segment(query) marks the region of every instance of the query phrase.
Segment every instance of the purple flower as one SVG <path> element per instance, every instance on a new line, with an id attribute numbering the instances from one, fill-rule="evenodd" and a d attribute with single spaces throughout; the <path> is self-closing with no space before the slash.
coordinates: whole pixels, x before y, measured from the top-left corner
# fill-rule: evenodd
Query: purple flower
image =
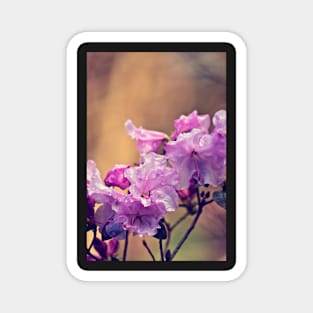
<path id="1" fill-rule="evenodd" d="M 176 189 L 184 189 L 189 187 L 190 178 L 195 177 L 202 184 L 210 184 L 216 186 L 221 184 L 225 180 L 226 162 L 226 137 L 218 133 L 217 135 L 205 134 L 199 129 L 194 129 L 188 133 L 183 133 L 178 136 L 177 140 L 168 142 L 165 147 L 166 155 L 175 169 L 180 173 L 180 180 Z"/>
<path id="2" fill-rule="evenodd" d="M 129 195 L 125 201 L 118 207 L 117 212 L 115 216 L 115 220 L 120 223 L 128 230 L 133 231 L 134 235 L 150 235 L 152 236 L 156 234 L 159 227 L 159 222 L 162 217 L 167 213 L 166 209 L 162 206 L 155 203 L 153 203 L 149 206 L 145 206 L 138 200 Z"/>
<path id="3" fill-rule="evenodd" d="M 152 152 L 141 155 L 142 164 L 138 166 L 129 168 L 125 171 L 125 175 L 131 183 L 129 190 L 130 194 L 141 202 L 143 206 L 149 206 L 153 203 L 161 205 L 168 211 L 175 211 L 178 206 L 178 197 L 175 188 L 178 182 L 178 175 L 175 169 L 168 166 L 166 157 Z"/>
<path id="4" fill-rule="evenodd" d="M 208 129 L 210 125 L 210 117 L 208 114 L 199 116 L 197 111 L 195 110 L 187 116 L 183 115 L 181 115 L 178 119 L 174 120 L 174 124 L 175 130 L 171 137 L 172 140 L 176 140 L 178 136 L 182 133 L 191 131 L 192 129 L 197 128 L 201 130 L 205 133 L 208 133 Z"/>
<path id="5" fill-rule="evenodd" d="M 111 205 L 113 204 L 107 202 L 101 205 L 96 211 L 94 216 L 94 220 L 95 224 L 99 227 L 99 231 L 102 235 L 103 231 L 107 236 L 107 238 L 111 238 L 124 239 L 125 235 L 125 231 L 121 224 L 120 223 L 116 223 L 115 218 L 116 213 L 113 209 L 113 207 L 114 207 L 116 211 L 116 208 L 121 205 L 121 202 L 117 202 L 117 199 L 115 203 L 115 207 Z"/>
<path id="6" fill-rule="evenodd" d="M 137 141 L 137 148 L 140 153 L 144 153 L 153 152 L 157 151 L 161 144 L 162 144 L 163 140 L 167 139 L 169 137 L 164 133 L 156 131 L 148 130 L 147 130 L 141 127 L 137 128 L 130 119 L 125 122 L 125 127 L 127 131 L 127 132 L 131 137 Z"/>
<path id="7" fill-rule="evenodd" d="M 106 186 L 105 185 L 102 179 L 99 171 L 96 166 L 96 163 L 92 160 L 88 160 L 87 163 L 87 195 L 92 197 L 97 203 L 101 203 L 110 202 L 112 198 L 114 191 L 113 189 Z"/>
<path id="8" fill-rule="evenodd" d="M 110 187 L 112 186 L 116 186 L 124 190 L 125 189 L 128 187 L 129 187 L 130 183 L 129 181 L 124 175 L 125 170 L 131 166 L 128 165 L 115 165 L 108 173 L 106 176 L 106 178 L 104 180 L 105 184 Z"/>

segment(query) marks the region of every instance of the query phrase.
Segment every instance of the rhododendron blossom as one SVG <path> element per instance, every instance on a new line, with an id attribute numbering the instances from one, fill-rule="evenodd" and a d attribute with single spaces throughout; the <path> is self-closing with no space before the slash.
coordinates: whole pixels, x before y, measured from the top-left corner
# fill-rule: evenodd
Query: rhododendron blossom
<path id="1" fill-rule="evenodd" d="M 133 197 L 139 199 L 144 206 L 148 206 L 154 202 L 160 204 L 162 204 L 167 211 L 175 211 L 178 206 L 178 196 L 176 192 L 175 187 L 178 182 L 178 175 L 175 169 L 172 168 L 167 165 L 167 159 L 163 156 L 152 152 L 141 156 L 142 163 L 138 166 L 129 168 L 125 171 L 125 175 L 131 183 L 129 190 Z"/>
<path id="2" fill-rule="evenodd" d="M 127 197 L 123 203 L 118 208 L 115 218 L 116 221 L 124 225 L 125 229 L 133 231 L 135 235 L 152 235 L 156 234 L 160 219 L 167 213 L 164 207 L 153 203 L 148 206 L 144 206 L 140 201 L 132 197 Z"/>
<path id="3" fill-rule="evenodd" d="M 186 116 L 182 115 L 174 121 L 174 130 L 170 138 L 165 133 L 136 127 L 130 119 L 125 122 L 127 133 L 136 140 L 139 162 L 134 165 L 114 165 L 103 178 L 94 161 L 87 161 L 87 173 L 86 178 L 87 188 L 86 203 L 87 231 L 92 231 L 93 237 L 91 244 L 87 249 L 87 259 L 91 261 L 113 261 L 126 260 L 129 233 L 135 236 L 152 236 L 159 240 L 160 254 L 161 261 L 172 261 L 182 245 L 188 238 L 205 206 L 214 201 L 224 210 L 226 206 L 226 110 L 220 110 L 213 115 L 211 130 L 210 129 L 211 120 L 209 114 L 199 115 L 196 110 Z M 195 219 L 173 251 L 168 250 L 172 230 L 186 218 L 195 214 Z M 172 214 L 178 210 L 179 206 L 185 207 L 186 213 L 172 227 L 167 220 L 168 214 Z M 119 240 L 125 240 L 122 257 L 119 251 Z M 156 260 L 144 239 L 143 245 L 149 253 L 153 260 Z M 201 191 L 211 185 L 215 187 L 212 198 L 211 191 Z M 161 153 L 159 148 L 163 142 L 165 147 Z M 161 242 L 167 238 L 165 248 Z M 92 251 L 98 252 L 95 256 Z"/>
<path id="4" fill-rule="evenodd" d="M 221 139 L 216 138 L 209 134 L 204 134 L 200 129 L 193 129 L 192 132 L 180 134 L 176 141 L 169 141 L 165 147 L 166 154 L 174 168 L 179 172 L 180 176 L 178 187 L 178 189 L 184 189 L 189 187 L 190 178 L 194 177 L 202 184 L 210 184 L 216 186 L 220 184 L 224 181 L 225 171 L 225 162 L 226 150 L 221 155 L 221 151 L 216 149 L 216 143 L 218 146 Z M 220 154 L 216 155 L 217 151 Z"/>

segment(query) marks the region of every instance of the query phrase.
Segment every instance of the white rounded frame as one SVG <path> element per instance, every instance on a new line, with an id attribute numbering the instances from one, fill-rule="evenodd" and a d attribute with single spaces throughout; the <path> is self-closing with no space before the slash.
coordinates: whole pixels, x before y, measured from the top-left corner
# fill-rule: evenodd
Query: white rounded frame
<path id="1" fill-rule="evenodd" d="M 246 149 L 247 123 L 246 116 L 247 112 L 246 97 L 246 46 L 244 42 L 238 35 L 228 32 L 84 32 L 76 35 L 70 40 L 67 46 L 67 152 L 66 160 L 67 164 L 66 199 L 67 213 L 67 227 L 66 262 L 69 272 L 76 278 L 83 281 L 229 281 L 238 278 L 245 271 L 247 260 L 247 228 L 246 221 L 247 209 L 246 205 L 247 193 L 247 153 Z M 80 268 L 77 262 L 77 136 L 77 51 L 80 45 L 87 43 L 98 42 L 222 42 L 232 44 L 236 51 L 236 262 L 233 268 L 226 270 L 163 271 L 159 270 L 154 271 L 144 270 L 139 271 L 133 270 L 126 271 L 122 270 L 110 270 L 106 271 L 96 270 L 89 271 Z"/>

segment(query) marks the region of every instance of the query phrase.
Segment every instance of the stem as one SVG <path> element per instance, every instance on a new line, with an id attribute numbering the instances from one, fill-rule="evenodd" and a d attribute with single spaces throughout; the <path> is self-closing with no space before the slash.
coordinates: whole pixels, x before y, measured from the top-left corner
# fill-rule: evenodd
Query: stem
<path id="1" fill-rule="evenodd" d="M 195 218 L 194 219 L 191 225 L 177 246 L 173 252 L 171 256 L 171 260 L 173 260 L 173 259 L 189 236 L 193 229 L 194 229 L 197 222 L 202 212 L 203 207 L 204 205 L 205 204 L 201 202 L 199 191 L 199 188 L 197 187 L 196 189 L 197 193 L 198 207 L 199 207 Z"/>
<path id="2" fill-rule="evenodd" d="M 179 208 L 180 207 L 188 208 L 188 205 L 186 204 L 179 204 Z"/>
<path id="3" fill-rule="evenodd" d="M 214 199 L 211 199 L 211 200 L 204 202 L 203 201 L 202 207 L 204 207 L 204 206 L 213 202 L 214 202 Z"/>
<path id="4" fill-rule="evenodd" d="M 123 261 L 126 261 L 127 250 L 128 246 L 128 237 L 129 233 L 127 230 L 125 236 L 125 241 L 123 255 Z"/>
<path id="5" fill-rule="evenodd" d="M 189 212 L 186 213 L 179 219 L 172 225 L 174 226 L 171 226 L 171 230 L 172 230 L 177 226 L 184 220 L 189 216 Z"/>
<path id="6" fill-rule="evenodd" d="M 160 253 L 161 257 L 161 261 L 164 262 L 164 256 L 163 252 L 162 239 L 159 240 Z"/>
<path id="7" fill-rule="evenodd" d="M 155 260 L 155 258 L 146 241 L 144 239 L 142 242 L 144 247 L 145 247 L 151 257 L 154 262 Z"/>

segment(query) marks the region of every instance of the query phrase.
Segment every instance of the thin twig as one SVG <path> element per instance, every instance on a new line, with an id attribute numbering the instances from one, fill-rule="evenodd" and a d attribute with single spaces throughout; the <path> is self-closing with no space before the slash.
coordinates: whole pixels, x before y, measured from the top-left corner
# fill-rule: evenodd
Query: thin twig
<path id="1" fill-rule="evenodd" d="M 184 243 L 187 239 L 194 228 L 202 212 L 203 204 L 201 201 L 199 192 L 199 188 L 198 187 L 196 188 L 197 194 L 198 206 L 198 210 L 196 216 L 193 221 L 191 225 L 186 232 L 181 240 L 176 247 L 171 256 L 171 260 L 173 260 L 173 259 Z"/>
<path id="2" fill-rule="evenodd" d="M 154 262 L 155 260 L 155 258 L 146 241 L 144 239 L 142 242 L 144 247 L 145 247 L 151 257 Z"/>
<path id="3" fill-rule="evenodd" d="M 210 199 L 212 200 L 207 201 L 202 204 L 202 207 L 204 207 L 204 206 L 213 202 L 214 202 L 214 199 Z"/>
<path id="4" fill-rule="evenodd" d="M 179 204 L 179 208 L 180 207 L 188 208 L 188 205 L 186 204 Z"/>
<path id="5" fill-rule="evenodd" d="M 159 245 L 160 251 L 161 261 L 164 262 L 164 256 L 163 252 L 162 239 L 159 239 Z"/>
<path id="6" fill-rule="evenodd" d="M 129 233 L 127 230 L 125 236 L 125 241 L 123 255 L 123 261 L 126 261 L 127 250 L 128 246 L 128 237 Z"/>

